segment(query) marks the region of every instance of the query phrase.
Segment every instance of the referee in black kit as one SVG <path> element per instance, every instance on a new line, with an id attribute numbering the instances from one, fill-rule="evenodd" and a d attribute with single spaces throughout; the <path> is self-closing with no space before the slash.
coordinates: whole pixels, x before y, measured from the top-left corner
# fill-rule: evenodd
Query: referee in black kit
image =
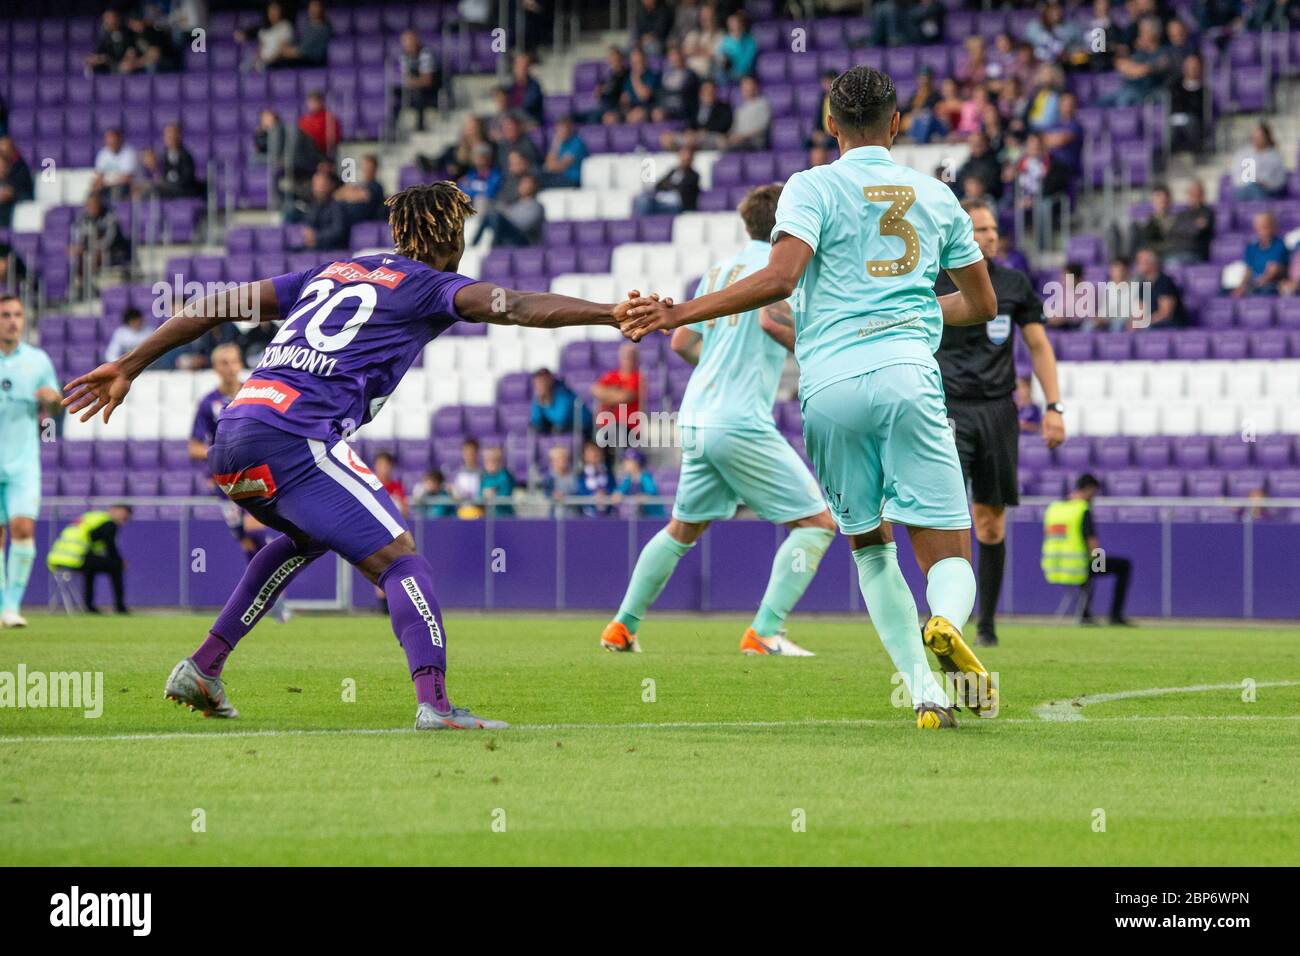
<path id="1" fill-rule="evenodd" d="M 945 326 L 937 355 L 963 472 L 971 487 L 973 529 L 979 544 L 978 571 L 979 606 L 978 641 L 983 647 L 997 644 L 995 617 L 1005 566 L 1005 508 L 1019 504 L 1018 479 L 1019 416 L 1013 397 L 1016 385 L 1013 325 L 1018 327 L 1031 356 L 1034 373 L 1047 401 L 1042 423 L 1042 436 L 1050 449 L 1066 439 L 1055 357 L 1043 325 L 1041 302 L 1026 273 L 994 264 L 998 241 L 998 221 L 990 205 L 976 198 L 961 203 L 972 219 L 974 237 L 983 252 L 997 299 L 997 316 L 987 324 L 963 327 Z M 957 291 L 946 273 L 941 272 L 935 290 L 937 296 Z"/>

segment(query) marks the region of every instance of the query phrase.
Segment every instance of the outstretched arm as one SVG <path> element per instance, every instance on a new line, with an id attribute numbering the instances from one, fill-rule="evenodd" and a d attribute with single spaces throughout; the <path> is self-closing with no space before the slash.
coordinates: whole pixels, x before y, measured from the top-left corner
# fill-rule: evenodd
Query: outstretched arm
<path id="1" fill-rule="evenodd" d="M 997 314 L 997 302 L 985 261 L 982 259 L 967 266 L 946 270 L 959 291 L 938 297 L 942 312 L 944 324 L 956 326 L 974 325 L 990 321 Z"/>
<path id="2" fill-rule="evenodd" d="M 788 298 L 792 294 L 813 254 L 812 248 L 800 239 L 787 234 L 780 237 L 772 247 L 768 265 L 719 291 L 698 297 L 680 305 L 672 305 L 643 297 L 630 300 L 626 319 L 622 324 L 623 334 L 636 341 L 655 330 L 670 330 L 686 325 L 754 310 Z"/>
<path id="3" fill-rule="evenodd" d="M 463 287 L 455 293 L 454 304 L 459 314 L 471 321 L 539 328 L 555 328 L 585 325 L 602 325 L 617 326 L 627 304 L 601 304 L 558 294 L 522 292 L 501 287 L 489 282 L 477 282 Z"/>
<path id="4" fill-rule="evenodd" d="M 221 324 L 234 321 L 276 321 L 279 317 L 278 301 L 272 281 L 267 279 L 190 301 L 135 348 L 115 362 L 107 362 L 67 384 L 62 403 L 72 415 L 82 411 L 80 420 L 86 422 L 102 409 L 104 422 L 108 421 L 113 411 L 125 398 L 135 378 L 160 357 L 175 348 L 190 343 Z"/>

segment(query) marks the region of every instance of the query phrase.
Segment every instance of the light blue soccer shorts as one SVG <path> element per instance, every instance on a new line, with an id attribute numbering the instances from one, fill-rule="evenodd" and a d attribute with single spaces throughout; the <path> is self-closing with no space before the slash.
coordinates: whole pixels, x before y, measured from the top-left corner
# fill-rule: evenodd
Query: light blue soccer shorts
<path id="1" fill-rule="evenodd" d="M 6 525 L 15 517 L 37 518 L 40 504 L 41 478 L 39 467 L 24 469 L 12 475 L 0 475 L 0 526 Z"/>
<path id="2" fill-rule="evenodd" d="M 679 482 L 672 517 L 688 523 L 730 519 L 734 515 L 739 503 L 744 502 L 765 520 L 782 524 L 819 514 L 827 509 L 815 480 L 795 451 L 775 428 L 744 430 L 726 428 L 681 426 L 680 431 L 683 453 Z"/>
<path id="3" fill-rule="evenodd" d="M 894 364 L 828 385 L 803 402 L 804 437 L 811 461 L 834 518 L 844 534 L 860 534 L 873 530 L 883 521 L 931 529 L 962 530 L 970 528 L 967 495 L 938 369 L 919 364 Z"/>

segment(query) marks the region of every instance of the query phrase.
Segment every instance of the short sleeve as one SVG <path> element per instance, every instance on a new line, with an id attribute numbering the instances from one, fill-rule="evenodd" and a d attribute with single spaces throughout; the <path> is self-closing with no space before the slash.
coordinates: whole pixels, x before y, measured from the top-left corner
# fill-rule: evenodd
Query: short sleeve
<path id="1" fill-rule="evenodd" d="M 771 234 L 771 241 L 776 242 L 780 235 L 787 234 L 802 240 L 817 252 L 824 223 L 824 214 L 820 195 L 813 182 L 813 178 L 805 171 L 794 175 L 787 182 L 781 192 L 776 211 L 776 222 Z"/>
<path id="2" fill-rule="evenodd" d="M 205 400 L 200 403 L 196 412 L 191 432 L 191 439 L 208 444 L 213 436 L 214 424 L 208 402 Z"/>
<path id="3" fill-rule="evenodd" d="M 973 236 L 973 225 L 969 214 L 961 208 L 956 198 L 949 194 L 954 211 L 940 256 L 940 266 L 945 269 L 954 269 L 968 266 L 982 259 L 983 255 Z"/>
<path id="4" fill-rule="evenodd" d="M 1042 309 L 1042 303 L 1029 281 L 1023 281 L 1019 300 L 1013 313 L 1013 321 L 1020 327 L 1030 324 L 1042 324 L 1044 320 Z"/>
<path id="5" fill-rule="evenodd" d="M 457 273 L 434 273 L 430 281 L 430 287 L 426 297 L 426 314 L 433 320 L 449 319 L 454 322 L 463 320 L 455 305 L 455 295 L 460 289 L 480 281 Z"/>
<path id="6" fill-rule="evenodd" d="M 288 273 L 273 277 L 271 281 L 275 292 L 281 319 L 288 314 L 290 308 L 297 300 L 302 288 L 310 276 L 319 269 L 314 268 L 304 272 Z"/>
<path id="7" fill-rule="evenodd" d="M 38 372 L 37 381 L 37 388 L 48 387 L 56 391 L 60 391 L 60 384 L 55 370 L 51 360 L 48 354 L 42 351 L 41 356 L 41 367 Z"/>

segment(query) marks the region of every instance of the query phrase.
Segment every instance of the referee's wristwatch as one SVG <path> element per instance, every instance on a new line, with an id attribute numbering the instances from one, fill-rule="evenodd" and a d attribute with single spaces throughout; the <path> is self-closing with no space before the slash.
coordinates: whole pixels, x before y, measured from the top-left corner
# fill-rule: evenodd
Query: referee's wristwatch
<path id="1" fill-rule="evenodd" d="M 1045 407 L 1046 411 L 1055 412 L 1063 415 L 1066 407 L 1060 402 L 1050 402 Z"/>

